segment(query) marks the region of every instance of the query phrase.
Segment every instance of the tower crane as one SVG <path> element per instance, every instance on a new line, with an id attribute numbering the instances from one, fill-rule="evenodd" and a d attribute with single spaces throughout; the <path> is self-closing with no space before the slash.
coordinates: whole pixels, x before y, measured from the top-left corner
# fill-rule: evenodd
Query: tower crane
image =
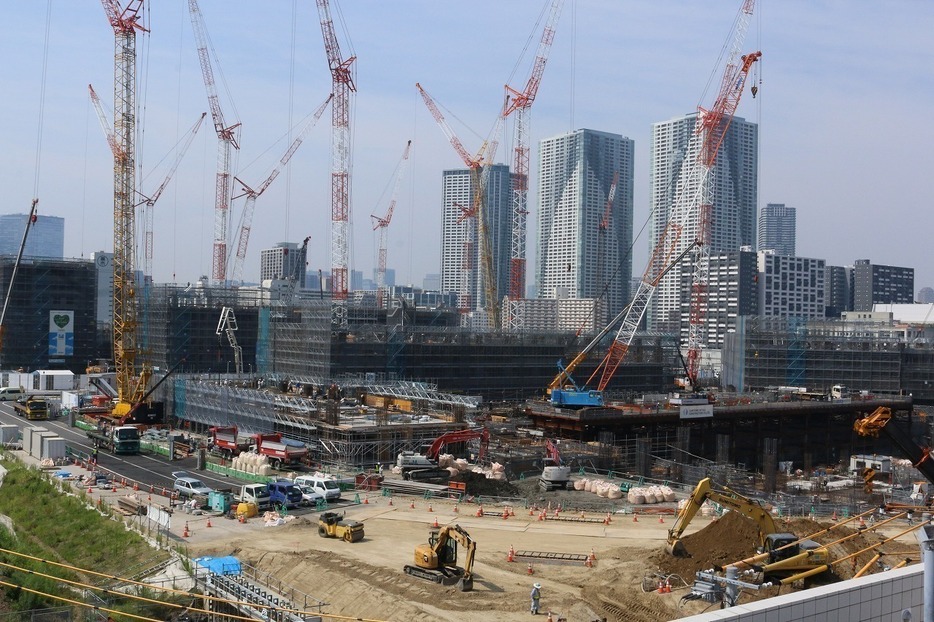
<path id="1" fill-rule="evenodd" d="M 529 139 L 529 120 L 531 108 L 537 94 L 554 37 L 556 24 L 561 12 L 564 0 L 552 0 L 549 14 L 543 30 L 535 60 L 525 87 L 521 92 L 505 84 L 506 98 L 502 114 L 504 118 L 514 115 L 514 155 L 512 175 L 512 224 L 509 297 L 512 302 L 525 297 L 526 259 L 526 226 L 528 210 L 528 184 L 530 160 Z M 522 329 L 522 318 L 517 309 L 509 314 L 512 329 Z"/>
<path id="2" fill-rule="evenodd" d="M 37 220 L 36 211 L 38 199 L 34 198 L 32 201 L 30 211 L 27 217 L 21 242 L 16 258 L 14 262 L 6 294 L 3 301 L 2 311 L 0 309 L 0 355 L 2 355 L 3 339 L 6 326 L 4 322 L 10 301 L 17 272 L 22 260 L 29 231 L 31 227 Z"/>
<path id="3" fill-rule="evenodd" d="M 491 327 L 499 327 L 499 306 L 497 298 L 495 273 L 489 239 L 485 206 L 487 181 L 489 174 L 488 164 L 492 164 L 498 145 L 496 138 L 501 128 L 505 117 L 498 115 L 489 139 L 485 140 L 475 156 L 471 156 L 448 123 L 431 96 L 417 82 L 416 86 L 426 106 L 441 129 L 470 172 L 472 192 L 470 208 L 460 207 L 464 215 L 458 220 L 465 222 L 462 292 L 459 296 L 459 306 L 463 314 L 473 309 L 472 293 L 474 254 L 473 250 L 475 241 L 479 242 L 481 266 L 481 279 L 485 300 L 485 306 Z"/>
<path id="4" fill-rule="evenodd" d="M 135 253 L 135 210 L 136 188 L 135 170 L 136 100 L 136 31 L 147 32 L 141 23 L 143 0 L 130 0 L 124 9 L 117 0 L 101 0 L 104 10 L 115 35 L 114 130 L 112 146 L 114 157 L 114 177 L 113 342 L 116 373 L 117 399 L 114 409 L 114 415 L 122 416 L 135 409 L 144 398 L 152 370 L 145 363 L 136 378 L 137 339 L 137 307 L 134 263 Z"/>
<path id="5" fill-rule="evenodd" d="M 331 15 L 328 0 L 316 0 L 327 59 L 332 78 L 332 91 L 333 95 L 331 149 L 332 162 L 331 175 L 331 236 L 332 294 L 333 298 L 332 319 L 340 328 L 347 325 L 347 312 L 349 256 L 349 223 L 351 180 L 350 175 L 351 149 L 351 130 L 350 121 L 351 93 L 356 92 L 352 68 L 356 56 L 343 58 L 340 49 Z"/>
<path id="6" fill-rule="evenodd" d="M 220 103 L 208 48 L 206 27 L 197 0 L 188 0 L 189 10 L 210 111 L 218 141 L 218 155 L 215 194 L 215 215 L 212 257 L 212 280 L 221 284 L 226 283 L 227 249 L 227 242 L 231 188 L 231 158 L 233 150 L 239 150 L 238 134 L 241 123 L 237 122 L 227 126 Z"/>
<path id="7" fill-rule="evenodd" d="M 371 215 L 373 223 L 373 229 L 379 231 L 378 265 L 377 272 L 377 306 L 381 309 L 387 296 L 386 276 L 388 227 L 392 219 L 402 178 L 408 161 L 412 141 L 410 139 L 406 145 L 397 172 L 394 186 L 386 215 L 382 217 Z"/>
<path id="8" fill-rule="evenodd" d="M 231 282 L 241 282 L 244 261 L 246 254 L 256 200 L 264 193 L 281 172 L 282 168 L 286 165 L 323 114 L 327 106 L 333 98 L 333 94 L 329 94 L 327 98 L 316 110 L 311 118 L 304 126 L 273 170 L 261 184 L 254 189 L 235 176 L 236 181 L 241 184 L 244 193 L 238 196 L 247 196 L 241 219 L 237 249 L 231 274 Z"/>

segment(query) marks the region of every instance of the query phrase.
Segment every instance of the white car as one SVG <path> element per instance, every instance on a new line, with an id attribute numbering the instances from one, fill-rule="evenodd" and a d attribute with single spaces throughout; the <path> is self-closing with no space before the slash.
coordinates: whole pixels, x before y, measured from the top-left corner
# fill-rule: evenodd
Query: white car
<path id="1" fill-rule="evenodd" d="M 301 505 L 306 506 L 316 506 L 319 500 L 323 500 L 324 496 L 320 493 L 315 491 L 310 485 L 299 485 L 298 487 L 302 494 L 302 498 Z"/>
<path id="2" fill-rule="evenodd" d="M 173 488 L 180 497 L 188 497 L 198 495 L 207 496 L 214 490 L 207 486 L 200 480 L 190 476 L 186 472 L 180 471 L 178 472 L 173 472 L 172 475 L 177 478 L 174 483 Z"/>

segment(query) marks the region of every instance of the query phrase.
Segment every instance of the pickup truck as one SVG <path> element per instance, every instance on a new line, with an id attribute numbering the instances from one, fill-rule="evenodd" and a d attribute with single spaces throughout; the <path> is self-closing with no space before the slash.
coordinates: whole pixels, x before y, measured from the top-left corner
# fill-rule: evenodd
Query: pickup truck
<path id="1" fill-rule="evenodd" d="M 97 429 L 99 430 L 90 430 L 86 432 L 88 438 L 94 442 L 96 446 L 115 454 L 132 455 L 138 454 L 140 450 L 140 436 L 138 428 L 131 426 L 113 426 Z"/>
<path id="2" fill-rule="evenodd" d="M 24 417 L 28 420 L 34 421 L 39 420 L 47 420 L 49 413 L 48 403 L 45 399 L 32 396 L 24 398 L 19 398 L 23 401 L 18 400 L 12 405 L 19 415 Z"/>

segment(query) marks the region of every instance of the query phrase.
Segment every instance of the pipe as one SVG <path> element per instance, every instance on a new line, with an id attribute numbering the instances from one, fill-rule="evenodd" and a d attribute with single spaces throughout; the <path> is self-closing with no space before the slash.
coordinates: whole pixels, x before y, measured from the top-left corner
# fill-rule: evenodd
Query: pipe
<path id="1" fill-rule="evenodd" d="M 882 553 L 876 553 L 862 568 L 854 574 L 853 578 L 858 578 L 862 576 L 867 573 L 874 564 L 882 557 Z"/>
<path id="2" fill-rule="evenodd" d="M 916 531 L 916 537 L 919 543 L 922 554 L 924 571 L 923 580 L 923 603 L 924 611 L 922 619 L 928 621 L 934 620 L 934 527 L 928 524 L 924 524 L 920 529 Z"/>

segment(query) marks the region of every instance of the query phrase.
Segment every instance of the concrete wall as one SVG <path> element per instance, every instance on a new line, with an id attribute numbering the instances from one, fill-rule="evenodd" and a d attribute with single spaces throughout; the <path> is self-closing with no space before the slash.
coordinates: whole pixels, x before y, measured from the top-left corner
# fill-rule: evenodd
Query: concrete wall
<path id="1" fill-rule="evenodd" d="M 791 593 L 760 601 L 743 603 L 741 597 L 739 606 L 679 619 L 683 622 L 710 622 L 714 621 L 755 622 L 885 622 L 902 620 L 902 610 L 911 609 L 913 620 L 923 620 L 923 565 L 917 564 L 912 566 L 834 584 Z"/>

